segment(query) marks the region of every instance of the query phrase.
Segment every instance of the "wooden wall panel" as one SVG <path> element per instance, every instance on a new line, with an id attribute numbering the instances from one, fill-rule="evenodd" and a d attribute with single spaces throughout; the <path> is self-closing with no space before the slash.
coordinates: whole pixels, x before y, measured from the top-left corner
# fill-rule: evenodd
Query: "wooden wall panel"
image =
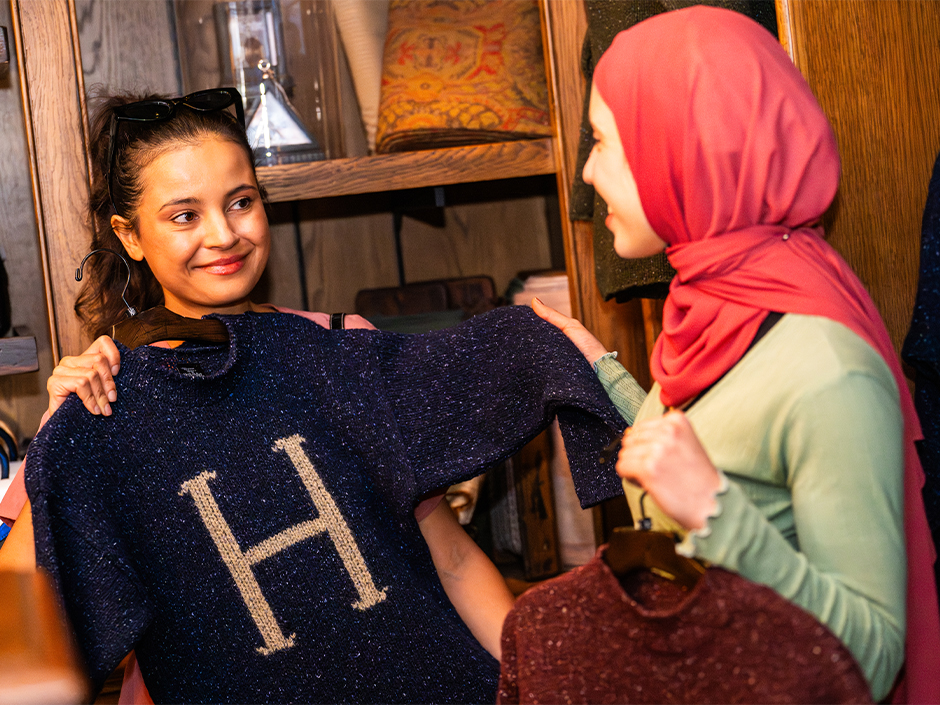
<path id="1" fill-rule="evenodd" d="M 75 0 L 77 26 L 79 33 L 84 83 L 90 95 L 100 88 L 113 92 L 151 92 L 175 95 L 182 90 L 171 3 L 166 0 Z"/>
<path id="2" fill-rule="evenodd" d="M 521 272 L 548 269 L 552 267 L 544 200 L 540 197 L 528 197 L 494 202 L 457 205 L 447 209 L 443 229 L 413 219 L 405 218 L 402 239 L 406 278 L 412 281 L 486 274 L 494 279 L 497 293 L 503 293 L 511 280 Z"/>
<path id="3" fill-rule="evenodd" d="M 583 286 L 593 292 L 592 299 L 584 299 L 582 323 L 610 350 L 618 350 L 618 360 L 647 391 L 651 385 L 643 309 L 640 299 L 621 304 L 614 301 L 603 302 L 597 287 L 593 262 L 593 225 L 589 222 L 579 221 L 574 223 L 575 244 L 581 259 L 591 265 L 580 273 Z"/>
<path id="4" fill-rule="evenodd" d="M 874 2 L 815 0 L 786 0 L 781 3 L 784 45 L 791 44 L 794 61 L 803 73 L 833 125 L 844 165 L 839 194 L 825 220 L 831 244 L 847 259 L 871 293 L 886 322 L 896 348 L 900 348 L 909 326 L 917 283 L 921 221 L 931 171 L 940 146 L 940 4 L 931 0 L 881 0 Z"/>
<path id="5" fill-rule="evenodd" d="M 583 321 L 585 315 L 584 306 L 596 306 L 597 289 L 582 280 L 586 269 L 593 267 L 593 260 L 579 260 L 580 251 L 575 245 L 575 235 L 568 220 L 569 196 L 576 163 L 583 100 L 586 89 L 586 83 L 580 70 L 581 42 L 587 30 L 587 20 L 582 0 L 542 0 L 544 24 L 543 33 L 546 51 L 546 69 L 549 82 L 552 114 L 558 133 L 554 142 L 557 167 L 557 185 L 561 215 L 564 222 L 564 249 L 569 280 L 573 316 Z"/>
<path id="6" fill-rule="evenodd" d="M 565 240 L 566 267 L 569 272 L 573 314 L 611 350 L 618 350 L 620 360 L 645 388 L 649 389 L 650 379 L 642 309 L 639 300 L 620 305 L 614 301 L 604 301 L 597 286 L 594 270 L 593 229 L 590 223 L 574 221 L 566 231 Z M 553 58 L 550 66 L 554 109 L 560 132 L 559 157 L 560 166 L 558 185 L 562 217 L 567 219 L 568 196 L 575 171 L 585 91 L 589 89 L 580 70 L 580 58 L 582 41 L 587 29 L 587 20 L 581 0 L 545 0 L 547 24 L 546 32 Z"/>
<path id="7" fill-rule="evenodd" d="M 0 254 L 5 260 L 4 266 L 11 279 L 10 286 L 12 325 L 22 335 L 36 336 L 40 370 L 31 373 L 0 377 L 0 418 L 12 423 L 20 441 L 34 435 L 47 404 L 45 381 L 52 369 L 48 316 L 43 286 L 42 268 L 30 175 L 19 74 L 15 56 L 11 56 L 10 70 L 0 81 L 0 151 L 3 163 L 0 178 Z M 9 3 L 0 3 L 0 25 L 10 28 L 12 23 Z"/>
<path id="8" fill-rule="evenodd" d="M 83 133 L 82 107 L 79 97 L 79 80 L 76 69 L 70 5 L 63 0 L 14 0 L 11 5 L 24 87 L 28 150 L 38 221 L 38 229 L 46 295 L 52 326 L 52 347 L 54 356 L 79 352 L 88 341 L 83 337 L 72 307 L 79 286 L 74 280 L 74 270 L 87 248 L 88 233 L 84 223 L 88 189 Z"/>
<path id="9" fill-rule="evenodd" d="M 493 201 L 454 203 L 443 210 L 443 225 L 425 222 L 406 215 L 402 227 L 402 250 L 407 282 L 484 274 L 493 277 L 498 293 L 504 292 L 510 280 L 520 272 L 547 269 L 557 266 L 551 259 L 548 217 L 545 206 L 546 196 L 530 195 Z M 356 293 L 361 289 L 398 286 L 398 272 L 393 229 L 392 198 L 385 194 L 301 202 L 299 206 L 300 223 L 309 309 L 330 312 L 353 312 Z M 274 204 L 270 210 L 272 227 L 272 256 L 267 273 L 257 295 L 276 304 L 297 308 L 301 303 L 291 204 Z M 429 211 L 429 220 L 440 219 L 441 211 Z M 462 187 L 464 196 L 474 187 Z"/>

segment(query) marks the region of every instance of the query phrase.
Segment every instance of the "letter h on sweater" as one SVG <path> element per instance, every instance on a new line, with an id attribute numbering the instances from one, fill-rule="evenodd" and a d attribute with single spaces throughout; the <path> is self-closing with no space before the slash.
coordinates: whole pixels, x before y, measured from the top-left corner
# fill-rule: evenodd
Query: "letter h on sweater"
<path id="1" fill-rule="evenodd" d="M 181 485 L 180 495 L 190 494 L 203 521 L 234 581 L 253 620 L 261 633 L 266 645 L 257 649 L 265 655 L 293 646 L 296 635 L 284 636 L 252 570 L 252 566 L 280 552 L 301 541 L 326 533 L 334 545 L 360 597 L 352 606 L 363 612 L 386 598 L 386 590 L 377 588 L 353 536 L 339 509 L 301 446 L 306 441 L 299 434 L 276 441 L 272 450 L 286 453 L 305 485 L 317 511 L 319 517 L 292 526 L 244 551 L 239 546 L 208 485 L 208 481 L 216 477 L 216 472 L 204 472 Z"/>

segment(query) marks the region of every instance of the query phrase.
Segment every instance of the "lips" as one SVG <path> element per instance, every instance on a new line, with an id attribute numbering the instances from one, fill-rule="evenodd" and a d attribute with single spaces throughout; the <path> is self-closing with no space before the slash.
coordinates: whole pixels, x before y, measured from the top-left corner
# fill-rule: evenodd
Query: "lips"
<path id="1" fill-rule="evenodd" d="M 240 255 L 216 260 L 208 264 L 197 267 L 207 273 L 217 275 L 229 275 L 238 272 L 245 264 L 246 255 Z"/>

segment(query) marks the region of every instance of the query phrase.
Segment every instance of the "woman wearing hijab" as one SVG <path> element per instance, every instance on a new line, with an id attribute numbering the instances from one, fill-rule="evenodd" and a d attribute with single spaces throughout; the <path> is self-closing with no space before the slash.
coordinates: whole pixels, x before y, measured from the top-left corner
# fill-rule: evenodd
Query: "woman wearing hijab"
<path id="1" fill-rule="evenodd" d="M 782 48 L 765 29 L 742 15 L 717 8 L 695 7 L 659 15 L 618 35 L 594 72 L 590 111 L 596 142 L 583 174 L 608 204 L 608 222 L 620 257 L 640 257 L 664 250 L 677 273 L 664 306 L 663 329 L 650 361 L 655 382 L 624 439 L 616 467 L 635 517 L 640 515 L 641 494 L 654 528 L 675 531 L 685 538 L 677 549 L 766 585 L 814 615 L 844 642 L 861 666 L 876 701 L 889 696 L 914 702 L 940 702 L 940 625 L 932 567 L 934 558 L 920 493 L 924 478 L 914 447 L 919 428 L 895 352 L 875 306 L 852 270 L 824 240 L 818 222 L 836 194 L 840 168 L 835 135 L 811 91 Z M 537 303 L 536 310 L 564 330 L 584 352 L 615 402 L 626 409 L 642 392 L 632 378 L 581 325 Z"/>

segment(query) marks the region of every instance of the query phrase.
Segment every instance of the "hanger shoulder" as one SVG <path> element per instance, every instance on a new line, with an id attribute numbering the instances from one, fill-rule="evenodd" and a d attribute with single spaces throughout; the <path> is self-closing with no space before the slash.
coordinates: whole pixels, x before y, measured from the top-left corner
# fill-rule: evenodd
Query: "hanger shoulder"
<path id="1" fill-rule="evenodd" d="M 688 588 L 693 587 L 706 569 L 697 561 L 678 555 L 675 551 L 675 542 L 671 533 L 648 530 L 637 530 L 626 527 L 617 527 L 612 533 L 603 558 L 616 576 L 621 577 L 633 570 L 642 569 L 649 570 Z"/>
<path id="2" fill-rule="evenodd" d="M 170 311 L 162 306 L 157 306 L 116 324 L 112 329 L 112 337 L 119 342 L 131 349 L 158 341 L 177 340 L 222 344 L 229 342 L 229 334 L 225 324 L 216 319 L 197 319 L 184 317 Z"/>

